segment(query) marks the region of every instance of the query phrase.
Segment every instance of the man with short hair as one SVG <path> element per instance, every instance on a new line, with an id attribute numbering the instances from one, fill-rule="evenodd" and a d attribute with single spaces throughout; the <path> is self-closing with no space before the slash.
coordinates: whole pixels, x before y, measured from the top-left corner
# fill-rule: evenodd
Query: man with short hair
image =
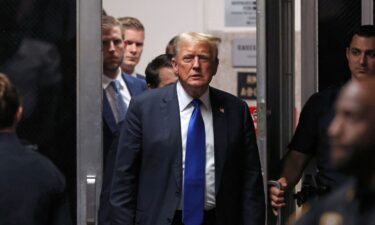
<path id="1" fill-rule="evenodd" d="M 0 185 L 0 225 L 6 225 L 10 224 L 15 225 L 70 225 L 72 222 L 69 213 L 69 208 L 67 200 L 65 179 L 53 163 L 45 157 L 34 150 L 22 145 L 16 134 L 16 126 L 21 119 L 23 110 L 20 104 L 20 100 L 16 89 L 4 74 L 0 74 Z"/>
<path id="2" fill-rule="evenodd" d="M 112 177 L 113 166 L 116 154 L 117 144 L 116 138 L 126 114 L 129 103 L 132 97 L 137 95 L 147 89 L 146 83 L 142 80 L 126 75 L 122 71 L 120 67 L 123 61 L 125 48 L 124 37 L 121 25 L 116 19 L 110 16 L 102 16 L 102 37 L 103 69 L 102 83 L 103 89 L 103 150 L 104 172 L 103 183 L 100 201 L 99 218 L 100 224 L 109 224 L 109 194 Z"/>
<path id="3" fill-rule="evenodd" d="M 142 54 L 145 36 L 145 30 L 143 25 L 137 18 L 131 17 L 122 17 L 118 19 L 122 25 L 124 32 L 124 36 L 125 34 L 124 40 L 126 44 L 123 61 L 121 67 L 124 72 L 128 75 L 139 78 L 144 79 L 144 76 L 136 73 L 135 68 L 137 64 L 138 64 Z"/>
<path id="4" fill-rule="evenodd" d="M 174 36 L 168 43 L 165 50 L 165 54 L 171 59 L 175 55 L 174 50 L 175 50 L 174 43 L 177 36 Z"/>
<path id="5" fill-rule="evenodd" d="M 335 116 L 329 128 L 328 132 L 332 149 L 331 154 L 332 161 L 335 168 L 342 172 L 355 177 L 348 182 L 321 201 L 317 202 L 297 223 L 302 225 L 325 224 L 356 225 L 375 225 L 375 115 L 375 100 L 373 96 L 375 95 L 375 77 L 358 77 L 358 79 L 354 79 L 347 85 L 343 89 L 336 104 L 336 111 Z"/>
<path id="6" fill-rule="evenodd" d="M 120 137 L 111 192 L 111 203 L 112 207 L 111 218 L 112 225 L 162 225 L 166 224 L 179 225 L 265 225 L 265 202 L 261 168 L 253 123 L 246 103 L 232 95 L 209 86 L 218 66 L 218 43 L 212 35 L 193 32 L 180 34 L 176 40 L 176 54 L 172 61 L 173 68 L 179 79 L 177 83 L 149 91 L 132 99 Z"/>
<path id="7" fill-rule="evenodd" d="M 341 185 L 347 178 L 344 174 L 336 170 L 332 165 L 330 157 L 330 147 L 327 134 L 328 127 L 334 116 L 334 104 L 340 89 L 336 87 L 312 95 L 302 110 L 299 122 L 292 140 L 288 147 L 290 149 L 285 157 L 280 179 L 278 181 L 282 187 L 281 191 L 275 187 L 269 188 L 271 204 L 276 215 L 277 210 L 285 206 L 285 200 L 284 195 L 286 190 L 293 188 L 301 177 L 303 171 L 306 166 L 312 157 L 316 157 L 318 172 L 316 176 L 320 190 L 318 189 L 316 195 L 323 195 Z M 353 35 L 349 45 L 346 50 L 346 55 L 351 73 L 351 79 L 356 80 L 365 77 L 375 77 L 375 25 L 366 25 L 360 27 Z"/>
<path id="8" fill-rule="evenodd" d="M 124 120 L 126 111 L 132 96 L 135 96 L 147 89 L 146 83 L 142 80 L 136 79 L 125 74 L 120 67 L 123 61 L 125 48 L 124 36 L 121 25 L 116 19 L 110 16 L 103 16 L 102 23 L 102 30 L 103 74 L 102 78 L 103 90 L 103 105 L 104 133 L 104 152 L 106 153 L 112 144 L 113 138 L 117 132 L 119 127 L 118 125 Z"/>
<path id="9" fill-rule="evenodd" d="M 163 87 L 170 84 L 175 83 L 178 79 L 173 70 L 172 66 L 171 61 L 168 55 L 164 54 L 162 54 L 153 59 L 147 66 L 145 72 L 146 76 L 146 80 L 148 87 L 153 89 Z"/>

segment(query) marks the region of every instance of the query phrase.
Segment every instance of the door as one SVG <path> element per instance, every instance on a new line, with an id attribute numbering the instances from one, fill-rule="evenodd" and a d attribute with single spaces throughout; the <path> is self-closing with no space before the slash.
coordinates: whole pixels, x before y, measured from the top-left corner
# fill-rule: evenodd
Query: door
<path id="1" fill-rule="evenodd" d="M 77 65 L 76 58 L 76 2 L 72 0 L 5 0 L 1 2 L 0 13 L 0 73 L 6 74 L 18 90 L 21 96 L 21 101 L 24 109 L 23 118 L 18 125 L 16 133 L 24 144 L 28 145 L 51 160 L 55 164 L 65 177 L 66 181 L 66 187 L 72 220 L 76 222 L 76 113 L 76 71 Z"/>
<path id="2" fill-rule="evenodd" d="M 101 114 L 102 104 L 102 84 L 101 79 L 102 75 L 101 44 L 101 24 L 102 2 L 99 0 L 78 0 L 77 5 L 77 68 L 77 164 L 77 224 L 82 225 L 93 225 L 97 224 L 97 215 L 102 178 L 102 118 Z"/>
<path id="3" fill-rule="evenodd" d="M 261 150 L 264 154 L 263 161 L 266 179 L 274 179 L 278 178 L 280 160 L 287 150 L 287 145 L 293 134 L 301 107 L 314 92 L 324 89 L 340 82 L 345 82 L 349 77 L 345 53 L 345 48 L 352 31 L 362 24 L 373 24 L 373 0 L 356 0 L 352 1 L 338 0 L 327 1 L 321 0 L 298 0 L 292 1 L 288 0 L 270 1 L 257 1 L 258 7 L 257 44 L 258 62 L 257 68 L 258 74 L 258 128 L 259 132 L 258 139 Z M 281 224 L 284 224 L 296 207 L 292 194 L 287 201 L 287 207 L 283 210 Z M 268 213 L 268 224 L 276 224 L 275 217 Z M 295 27 L 296 20 L 295 15 L 299 14 L 300 29 Z M 316 169 L 313 165 L 308 172 L 315 173 Z M 301 5 L 297 12 L 295 5 Z"/>

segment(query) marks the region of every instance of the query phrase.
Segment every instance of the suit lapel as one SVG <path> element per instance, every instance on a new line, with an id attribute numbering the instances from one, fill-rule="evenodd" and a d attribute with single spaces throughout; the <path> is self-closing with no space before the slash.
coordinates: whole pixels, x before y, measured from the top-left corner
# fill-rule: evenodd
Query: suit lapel
<path id="1" fill-rule="evenodd" d="M 127 77 L 130 76 L 125 74 L 126 73 L 122 73 L 122 77 L 125 83 L 130 94 L 130 96 L 134 96 L 136 92 L 135 87 L 134 88 L 133 81 L 129 78 L 131 77 Z"/>
<path id="2" fill-rule="evenodd" d="M 179 107 L 176 89 L 176 85 L 174 84 L 169 87 L 160 105 L 163 120 L 163 124 L 165 124 L 165 132 L 167 132 L 169 139 L 169 146 L 171 146 L 171 150 L 174 154 L 174 159 L 173 168 L 176 180 L 178 190 L 182 191 L 181 190 L 182 182 L 182 148 L 181 133 L 180 116 Z"/>
<path id="3" fill-rule="evenodd" d="M 212 108 L 213 123 L 214 135 L 214 143 L 215 165 L 215 192 L 217 195 L 221 182 L 222 174 L 225 162 L 227 147 L 227 122 L 225 113 L 227 110 L 220 99 L 215 89 L 211 88 L 210 91 L 210 96 Z"/>
<path id="4" fill-rule="evenodd" d="M 106 94 L 105 90 L 103 90 L 103 116 L 104 120 L 110 129 L 112 133 L 113 133 L 117 132 L 118 128 L 112 111 L 108 100 Z"/>
<path id="5" fill-rule="evenodd" d="M 107 97 L 106 94 L 105 90 L 103 90 L 103 116 L 104 120 L 110 129 L 112 133 L 114 133 L 118 131 L 118 127 L 119 127 L 116 122 L 112 111 Z M 127 87 L 130 94 L 130 96 L 134 96 L 137 92 L 136 88 L 132 79 L 127 75 L 123 73 L 121 75 Z"/>

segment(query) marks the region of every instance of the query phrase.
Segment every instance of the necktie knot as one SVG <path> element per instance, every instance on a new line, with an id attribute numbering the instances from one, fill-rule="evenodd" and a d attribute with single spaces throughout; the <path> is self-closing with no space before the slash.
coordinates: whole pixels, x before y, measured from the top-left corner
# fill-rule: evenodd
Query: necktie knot
<path id="1" fill-rule="evenodd" d="M 120 82 L 117 80 L 113 80 L 111 83 L 111 85 L 113 88 L 115 92 L 115 93 L 119 93 L 120 91 Z"/>
<path id="2" fill-rule="evenodd" d="M 202 103 L 203 102 L 199 99 L 194 99 L 193 98 L 192 103 L 194 107 L 195 108 L 199 107 Z"/>

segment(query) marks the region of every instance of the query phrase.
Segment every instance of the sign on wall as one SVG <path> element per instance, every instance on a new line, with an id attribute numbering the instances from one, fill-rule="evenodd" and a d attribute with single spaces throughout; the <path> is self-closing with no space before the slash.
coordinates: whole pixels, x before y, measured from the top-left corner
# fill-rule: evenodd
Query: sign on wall
<path id="1" fill-rule="evenodd" d="M 256 92 L 257 80 L 256 73 L 252 72 L 238 72 L 238 97 L 249 100 L 256 100 L 257 97 Z"/>
<path id="2" fill-rule="evenodd" d="M 255 27 L 256 25 L 256 11 L 257 7 L 256 4 L 256 0 L 225 0 L 225 26 L 230 27 Z"/>
<path id="3" fill-rule="evenodd" d="M 255 67 L 256 65 L 256 38 L 255 36 L 251 38 L 241 39 L 234 39 L 232 43 L 233 43 L 232 52 L 232 66 L 235 67 Z"/>

